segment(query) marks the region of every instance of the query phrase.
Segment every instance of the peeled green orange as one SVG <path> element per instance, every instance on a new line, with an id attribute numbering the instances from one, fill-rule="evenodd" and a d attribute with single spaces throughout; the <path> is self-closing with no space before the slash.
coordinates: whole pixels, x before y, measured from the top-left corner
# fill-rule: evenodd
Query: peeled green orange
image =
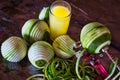
<path id="1" fill-rule="evenodd" d="M 75 52 L 73 49 L 74 47 L 75 41 L 68 35 L 62 35 L 60 36 L 55 39 L 53 43 L 53 47 L 56 53 L 56 55 L 62 58 L 69 58 L 73 56 Z"/>
<path id="2" fill-rule="evenodd" d="M 111 41 L 111 34 L 109 29 L 104 25 L 98 22 L 92 22 L 87 24 L 82 28 L 80 36 L 80 40 L 83 48 L 87 49 L 89 52 L 97 54 L 100 53 L 103 48 L 110 45 Z"/>
<path id="3" fill-rule="evenodd" d="M 30 46 L 30 47 L 28 51 L 28 56 L 29 60 L 31 63 L 33 65 L 37 68 L 44 68 L 47 63 L 54 57 L 54 50 L 52 46 L 47 42 L 43 41 L 38 41 L 34 43 Z"/>
<path id="4" fill-rule="evenodd" d="M 2 43 L 1 49 L 1 53 L 4 59 L 5 59 L 11 62 L 19 62 L 20 61 L 26 56 L 27 52 L 27 46 L 23 39 L 22 39 L 19 37 L 13 36 L 9 38 Z"/>
<path id="5" fill-rule="evenodd" d="M 26 21 L 22 28 L 22 35 L 25 40 L 30 43 L 33 43 L 37 41 L 46 40 L 49 36 L 49 29 L 47 23 L 44 21 L 36 19 L 28 19 L 30 20 Z"/>

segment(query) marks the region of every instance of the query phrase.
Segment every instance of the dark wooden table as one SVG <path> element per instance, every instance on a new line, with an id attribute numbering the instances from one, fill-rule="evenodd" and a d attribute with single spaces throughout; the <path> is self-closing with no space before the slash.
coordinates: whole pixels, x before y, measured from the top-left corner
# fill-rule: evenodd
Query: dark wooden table
<path id="1" fill-rule="evenodd" d="M 67 1 L 71 4 L 72 8 L 72 16 L 70 26 L 68 32 L 68 33 L 71 37 L 77 41 L 79 41 L 79 35 L 82 27 L 89 22 L 96 21 L 100 22 L 108 26 L 108 27 L 111 31 L 112 35 L 112 43 L 110 47 L 110 51 L 109 51 L 111 55 L 116 56 L 120 59 L 120 0 L 65 0 Z M 14 35 L 15 36 L 20 36 L 21 38 L 21 29 L 24 23 L 29 19 L 34 18 L 38 18 L 38 14 L 41 9 L 45 6 L 50 6 L 50 4 L 55 0 L 0 0 L 0 46 L 2 42 L 9 37 Z M 18 63 L 12 63 L 4 60 L 0 53 L 0 80 L 24 80 L 31 75 L 38 73 L 40 72 L 38 70 L 31 65 L 27 58 L 27 56 L 25 59 Z M 103 58 L 100 58 L 100 59 L 106 68 L 107 70 L 110 63 L 109 59 L 105 56 L 107 55 L 103 55 Z"/>

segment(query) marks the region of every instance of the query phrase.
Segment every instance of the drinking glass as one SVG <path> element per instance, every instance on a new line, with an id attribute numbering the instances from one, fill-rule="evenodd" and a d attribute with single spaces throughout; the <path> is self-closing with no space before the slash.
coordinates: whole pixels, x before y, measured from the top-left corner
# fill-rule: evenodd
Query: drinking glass
<path id="1" fill-rule="evenodd" d="M 53 2 L 50 7 L 49 17 L 50 31 L 50 36 L 51 40 L 53 40 L 57 37 L 61 35 L 66 34 L 69 26 L 71 15 L 71 7 L 69 3 L 63 0 L 58 0 L 54 2 Z"/>

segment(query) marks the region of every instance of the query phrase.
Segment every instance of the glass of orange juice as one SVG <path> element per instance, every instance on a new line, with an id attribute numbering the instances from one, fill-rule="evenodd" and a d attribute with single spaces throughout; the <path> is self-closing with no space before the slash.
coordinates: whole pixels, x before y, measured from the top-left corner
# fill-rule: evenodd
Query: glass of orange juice
<path id="1" fill-rule="evenodd" d="M 71 7 L 69 3 L 63 0 L 58 0 L 54 2 L 53 2 L 50 7 L 49 18 L 50 32 L 50 38 L 53 40 L 57 37 L 61 35 L 66 34 L 69 26 L 71 15 Z"/>

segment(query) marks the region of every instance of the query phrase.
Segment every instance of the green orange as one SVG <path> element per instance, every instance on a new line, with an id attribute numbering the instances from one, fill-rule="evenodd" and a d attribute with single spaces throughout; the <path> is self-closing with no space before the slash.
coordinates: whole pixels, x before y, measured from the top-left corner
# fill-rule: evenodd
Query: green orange
<path id="1" fill-rule="evenodd" d="M 26 56 L 27 52 L 27 46 L 25 42 L 22 38 L 16 36 L 12 36 L 10 37 L 3 42 L 1 46 L 1 53 L 4 59 L 5 59 L 11 62 L 19 62 L 20 61 Z"/>
<path id="2" fill-rule="evenodd" d="M 46 22 L 42 20 L 34 19 L 28 19 L 30 20 L 26 21 L 22 28 L 22 35 L 25 40 L 30 43 L 32 43 L 38 41 L 44 40 L 49 37 L 49 28 Z"/>
<path id="3" fill-rule="evenodd" d="M 109 29 L 104 25 L 98 22 L 92 22 L 87 24 L 82 28 L 80 36 L 80 40 L 83 48 L 87 49 L 89 52 L 97 54 L 100 53 L 103 48 L 110 45 L 111 41 L 111 34 Z"/>
<path id="4" fill-rule="evenodd" d="M 56 55 L 57 55 L 62 58 L 69 58 L 73 56 L 75 52 L 73 49 L 75 42 L 69 35 L 62 35 L 58 37 L 54 40 L 53 45 L 54 49 L 56 53 Z"/>

